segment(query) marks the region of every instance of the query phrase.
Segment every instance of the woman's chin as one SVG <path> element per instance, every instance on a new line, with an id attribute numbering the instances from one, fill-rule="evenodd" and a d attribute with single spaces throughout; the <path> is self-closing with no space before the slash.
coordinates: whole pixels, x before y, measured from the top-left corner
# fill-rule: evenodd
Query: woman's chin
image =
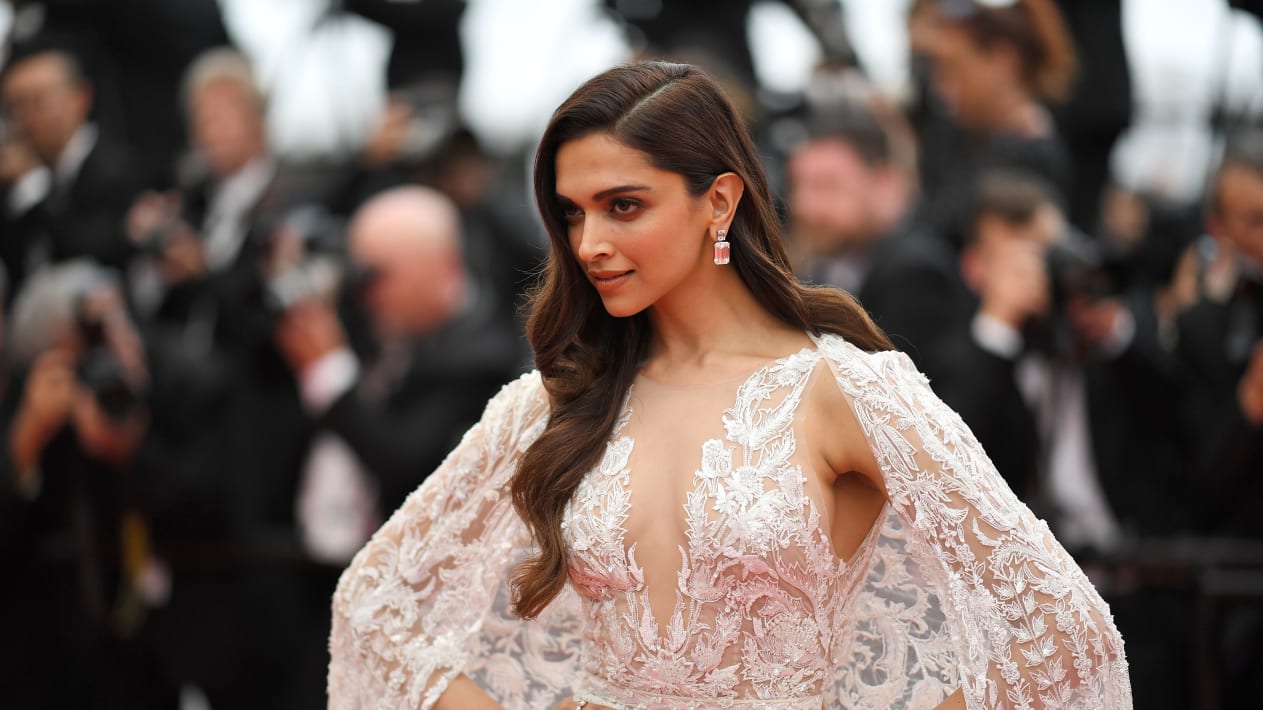
<path id="1" fill-rule="evenodd" d="M 633 316 L 645 310 L 646 304 L 634 303 L 621 299 L 613 298 L 611 299 L 603 299 L 603 304 L 608 314 L 613 317 L 618 318 L 624 318 Z"/>

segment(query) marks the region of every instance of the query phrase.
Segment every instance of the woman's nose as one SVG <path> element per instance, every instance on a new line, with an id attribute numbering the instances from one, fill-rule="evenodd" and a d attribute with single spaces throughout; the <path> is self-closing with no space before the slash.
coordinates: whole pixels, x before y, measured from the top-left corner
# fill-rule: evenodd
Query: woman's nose
<path id="1" fill-rule="evenodd" d="M 578 232 L 574 242 L 576 257 L 581 261 L 587 263 L 594 262 L 609 256 L 612 252 L 607 232 L 598 225 L 595 220 L 585 220 L 573 228 Z"/>

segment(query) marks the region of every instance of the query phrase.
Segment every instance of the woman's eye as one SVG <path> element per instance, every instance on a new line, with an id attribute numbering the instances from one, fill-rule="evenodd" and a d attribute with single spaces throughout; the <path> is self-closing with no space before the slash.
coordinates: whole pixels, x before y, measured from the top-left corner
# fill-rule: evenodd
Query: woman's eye
<path id="1" fill-rule="evenodd" d="M 640 204 L 635 201 L 627 199 L 615 199 L 610 204 L 610 211 L 615 214 L 620 215 L 629 215 L 636 211 Z"/>
<path id="2" fill-rule="evenodd" d="M 572 205 L 563 206 L 562 211 L 564 219 L 569 222 L 573 222 L 583 217 L 583 211 L 576 206 Z"/>

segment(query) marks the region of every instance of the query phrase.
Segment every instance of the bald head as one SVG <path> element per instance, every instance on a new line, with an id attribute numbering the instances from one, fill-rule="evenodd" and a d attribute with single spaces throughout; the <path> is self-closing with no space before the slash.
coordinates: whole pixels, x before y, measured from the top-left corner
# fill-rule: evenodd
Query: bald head
<path id="1" fill-rule="evenodd" d="M 422 336 L 440 326 L 458 310 L 466 295 L 465 271 L 461 251 L 459 214 L 453 203 L 439 192 L 424 187 L 403 187 L 386 191 L 364 204 L 354 215 L 349 226 L 349 253 L 356 265 L 372 273 L 373 277 L 364 294 L 365 304 L 381 337 L 388 338 Z"/>
<path id="2" fill-rule="evenodd" d="M 355 213 L 349 226 L 351 250 L 388 248 L 402 254 L 431 253 L 437 250 L 457 249 L 459 245 L 459 215 L 453 203 L 441 193 L 425 187 L 412 186 L 397 188 L 383 192 L 367 202 Z"/>

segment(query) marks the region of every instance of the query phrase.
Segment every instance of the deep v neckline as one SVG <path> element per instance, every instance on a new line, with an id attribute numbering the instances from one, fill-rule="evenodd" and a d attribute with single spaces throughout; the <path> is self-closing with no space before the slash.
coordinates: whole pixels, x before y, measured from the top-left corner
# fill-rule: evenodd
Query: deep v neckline
<path id="1" fill-rule="evenodd" d="M 656 470 L 652 456 L 632 460 L 638 437 L 645 436 L 640 419 L 627 431 L 637 409 L 630 388 L 604 455 L 567 506 L 565 533 L 571 552 L 570 581 L 580 596 L 598 605 L 592 613 L 628 614 L 621 621 L 605 620 L 606 626 L 634 628 L 640 643 L 654 654 L 674 654 L 690 628 L 699 622 L 728 633 L 745 613 L 732 606 L 738 599 L 761 598 L 792 599 L 801 594 L 818 601 L 838 595 L 848 597 L 865 570 L 887 510 L 885 505 L 862 542 L 846 557 L 838 555 L 824 511 L 828 490 L 814 483 L 797 453 L 797 411 L 825 354 L 816 343 L 760 365 L 723 396 L 727 402 L 716 411 L 723 429 L 713 435 L 703 433 L 680 470 L 693 469 L 689 480 L 667 501 L 651 501 L 657 480 L 637 477 L 636 470 Z M 819 580 L 809 589 L 795 586 L 805 579 Z M 656 452 L 664 442 L 655 436 L 648 445 Z M 662 418 L 644 419 L 661 427 Z M 688 398 L 690 393 L 676 390 L 676 396 Z"/>
<path id="2" fill-rule="evenodd" d="M 611 453 L 617 459 L 621 458 L 622 491 L 626 496 L 627 509 L 619 518 L 617 546 L 627 553 L 623 559 L 635 566 L 634 559 L 637 540 L 630 540 L 626 525 L 632 492 L 630 479 L 634 474 L 629 460 L 636 445 L 636 437 L 623 432 L 636 411 L 632 402 L 641 378 L 648 380 L 651 385 L 677 391 L 736 385 L 731 391 L 728 405 L 718 415 L 725 422 L 739 415 L 744 393 L 753 387 L 753 383 L 779 368 L 783 370 L 798 360 L 805 361 L 797 375 L 797 382 L 791 382 L 782 377 L 764 393 L 747 404 L 765 403 L 771 393 L 786 387 L 799 387 L 801 396 L 812 374 L 823 358 L 818 341 L 813 336 L 812 343 L 796 351 L 767 361 L 742 377 L 703 385 L 673 385 L 640 375 L 629 388 L 625 396 L 601 466 L 605 467 Z M 847 557 L 838 554 L 829 527 L 821 526 L 819 531 L 840 571 L 848 571 L 854 562 L 866 556 L 888 511 L 888 502 L 883 506 L 871 528 L 853 552 Z M 699 465 L 693 473 L 693 491 L 698 487 L 697 477 L 702 469 L 708 446 L 737 447 L 748 457 L 752 449 L 732 436 L 731 427 L 726 424 L 724 436 L 706 438 L 694 449 Z M 822 518 L 820 504 L 808 495 L 803 495 L 809 518 Z M 800 400 L 796 396 L 784 428 L 793 429 Z"/>
<path id="3" fill-rule="evenodd" d="M 637 444 L 634 437 L 623 432 L 635 412 L 632 401 L 640 378 L 648 379 L 653 386 L 676 390 L 702 389 L 738 383 L 729 396 L 730 402 L 720 413 L 721 421 L 734 415 L 741 404 L 741 395 L 757 379 L 775 369 L 784 367 L 800 359 L 810 359 L 810 364 L 803 366 L 801 377 L 803 389 L 823 357 L 818 339 L 808 334 L 812 342 L 793 352 L 767 361 L 739 379 L 735 378 L 722 382 L 699 385 L 674 385 L 640 375 L 630 386 L 625 396 L 609 442 L 610 447 L 621 448 L 626 461 L 624 490 L 629 500 L 632 492 L 629 479 L 634 473 L 629 461 Z M 829 528 L 821 528 L 821 534 L 841 571 L 849 572 L 852 564 L 866 557 L 889 510 L 888 502 L 883 504 L 872 526 L 850 556 L 845 557 L 838 554 Z M 700 454 L 699 465 L 705 458 L 707 445 L 715 441 L 723 446 L 735 445 L 746 448 L 725 432 L 725 436 L 705 438 L 695 449 L 695 454 Z M 620 547 L 634 557 L 636 541 L 629 541 L 625 516 L 620 528 Z M 820 505 L 808 495 L 804 496 L 811 515 L 820 515 Z M 771 392 L 786 387 L 794 387 L 792 383 L 780 382 L 758 399 L 763 403 Z M 702 466 L 698 466 L 692 475 L 694 480 Z M 793 413 L 787 427 L 793 428 Z M 793 405 L 793 412 L 797 412 L 799 402 Z M 692 480 L 696 490 L 697 481 Z"/>

